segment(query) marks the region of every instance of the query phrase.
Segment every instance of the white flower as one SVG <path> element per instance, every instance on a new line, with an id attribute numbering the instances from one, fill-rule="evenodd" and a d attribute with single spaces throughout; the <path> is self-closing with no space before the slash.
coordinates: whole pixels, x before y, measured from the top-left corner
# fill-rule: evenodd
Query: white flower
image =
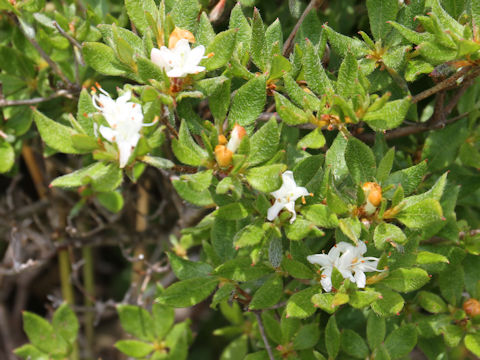
<path id="1" fill-rule="evenodd" d="M 340 257 L 341 253 L 346 251 L 348 248 L 353 247 L 351 244 L 344 242 L 340 242 L 331 248 L 328 254 L 317 254 L 308 256 L 307 259 L 311 264 L 317 264 L 321 266 L 321 284 L 323 288 L 326 292 L 330 292 L 332 289 L 332 284 L 331 277 L 334 266 L 341 272 L 344 277 L 349 277 L 348 269 L 343 269 L 343 266 L 340 266 Z"/>
<path id="2" fill-rule="evenodd" d="M 341 242 L 337 244 L 329 251 L 328 255 L 322 254 L 308 255 L 307 260 L 311 263 L 321 265 L 321 285 L 326 292 L 330 292 L 332 289 L 331 275 L 334 267 L 341 273 L 344 278 L 356 283 L 358 288 L 364 288 L 366 284 L 366 277 L 365 272 L 382 271 L 377 269 L 379 259 L 374 257 L 362 257 L 367 250 L 365 243 L 359 240 L 356 246 L 345 242 Z"/>
<path id="3" fill-rule="evenodd" d="M 205 67 L 198 65 L 203 58 L 205 51 L 205 46 L 200 45 L 191 50 L 189 42 L 187 39 L 180 39 L 172 50 L 164 46 L 159 49 L 155 48 L 151 49 L 151 60 L 157 65 L 165 70 L 168 77 L 175 78 L 185 77 L 189 74 L 196 74 L 205 70 Z"/>
<path id="4" fill-rule="evenodd" d="M 93 104 L 103 115 L 109 126 L 100 125 L 99 130 L 100 134 L 107 140 L 117 144 L 119 152 L 119 161 L 121 169 L 125 166 L 140 138 L 140 131 L 145 124 L 143 124 L 143 115 L 141 105 L 129 101 L 132 95 L 130 91 L 114 100 L 110 96 L 105 90 L 98 86 L 101 94 L 93 94 L 92 97 Z"/>
<path id="5" fill-rule="evenodd" d="M 285 171 L 282 175 L 283 185 L 278 189 L 270 194 L 275 197 L 275 203 L 268 210 L 267 219 L 272 222 L 278 215 L 280 211 L 284 208 L 288 211 L 293 215 L 290 220 L 290 224 L 294 222 L 296 218 L 295 205 L 295 201 L 300 197 L 310 195 L 310 194 L 306 188 L 297 186 L 294 179 L 292 171 Z"/>

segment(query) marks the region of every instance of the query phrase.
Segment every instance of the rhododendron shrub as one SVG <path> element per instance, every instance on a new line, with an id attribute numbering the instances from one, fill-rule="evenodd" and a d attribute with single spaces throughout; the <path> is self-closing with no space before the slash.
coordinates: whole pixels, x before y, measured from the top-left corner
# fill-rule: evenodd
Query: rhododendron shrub
<path id="1" fill-rule="evenodd" d="M 15 176 L 22 156 L 35 185 L 43 182 L 36 163 L 27 160 L 33 144 L 42 145 L 51 188 L 37 187 L 38 196 L 60 215 L 55 228 L 62 292 L 51 321 L 27 311 L 23 313 L 23 326 L 29 342 L 13 351 L 23 359 L 96 359 L 94 314 L 100 323 L 104 309 L 113 304 L 125 335 L 116 339 L 114 352 L 136 359 L 400 359 L 421 353 L 428 359 L 473 358 L 480 355 L 480 174 L 479 110 L 480 96 L 480 2 L 473 0 L 260 1 L 130 0 L 111 2 L 73 1 L 0 1 L 0 9 L 9 27 L 0 47 L 3 118 L 0 134 L 0 172 Z M 121 302 L 95 295 L 95 259 L 86 241 L 94 235 L 120 248 L 131 274 Z M 12 274 L 28 271 L 42 255 L 13 261 Z M 200 356 L 203 338 L 225 346 Z M 199 327 L 197 314 L 213 319 L 215 330 Z M 59 207 L 52 204 L 58 198 L 71 199 Z"/>

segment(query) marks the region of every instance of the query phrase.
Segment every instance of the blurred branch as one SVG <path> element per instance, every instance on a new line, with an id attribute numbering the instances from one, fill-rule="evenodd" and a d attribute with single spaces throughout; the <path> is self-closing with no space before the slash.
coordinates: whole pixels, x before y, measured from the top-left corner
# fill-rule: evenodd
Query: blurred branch
<path id="1" fill-rule="evenodd" d="M 291 53 L 293 49 L 294 41 L 296 35 L 300 27 L 304 20 L 311 10 L 316 9 L 317 9 L 321 6 L 324 1 L 325 0 L 311 0 L 297 22 L 292 31 L 287 39 L 284 44 L 283 51 L 283 55 L 288 58 L 289 54 Z"/>
<path id="2" fill-rule="evenodd" d="M 255 317 L 256 317 L 260 333 L 264 343 L 266 349 L 270 360 L 275 360 L 272 350 L 265 332 L 264 326 L 261 317 L 261 312 L 254 311 Z"/>
<path id="3" fill-rule="evenodd" d="M 0 97 L 0 107 L 13 106 L 29 105 L 33 105 L 51 100 L 60 97 L 65 97 L 69 99 L 73 99 L 74 95 L 70 90 L 61 89 L 47 97 L 39 97 L 28 99 L 12 100 L 8 100 Z"/>

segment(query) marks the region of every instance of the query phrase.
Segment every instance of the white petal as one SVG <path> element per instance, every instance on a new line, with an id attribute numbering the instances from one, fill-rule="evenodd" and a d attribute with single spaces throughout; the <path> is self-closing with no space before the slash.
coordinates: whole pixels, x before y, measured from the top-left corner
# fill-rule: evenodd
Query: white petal
<path id="1" fill-rule="evenodd" d="M 294 179 L 292 171 L 285 171 L 282 175 L 283 185 L 281 186 L 286 188 L 284 189 L 288 189 L 287 191 L 289 192 L 294 191 L 295 188 L 297 188 L 297 186 Z"/>
<path id="2" fill-rule="evenodd" d="M 332 263 L 329 256 L 325 254 L 313 254 L 315 255 L 311 255 L 307 256 L 307 260 L 311 263 L 313 264 L 317 264 L 323 267 L 331 266 L 333 264 Z"/>
<path id="3" fill-rule="evenodd" d="M 360 271 L 356 271 L 354 276 L 355 280 L 355 282 L 358 288 L 365 288 L 366 282 L 366 277 L 364 272 Z"/>
<path id="4" fill-rule="evenodd" d="M 121 168 L 125 167 L 133 150 L 133 149 L 130 143 L 125 141 L 126 142 L 119 142 L 117 143 L 119 151 L 119 158 L 120 168 Z"/>
<path id="5" fill-rule="evenodd" d="M 332 284 L 331 277 L 325 277 L 321 279 L 321 284 L 325 292 L 331 292 L 332 288 Z"/>
<path id="6" fill-rule="evenodd" d="M 303 196 L 309 196 L 310 194 L 308 190 L 304 187 L 296 187 L 293 192 L 293 197 L 295 200 Z"/>
<path id="7" fill-rule="evenodd" d="M 152 62 L 162 68 L 166 68 L 168 64 L 168 63 L 164 56 L 165 52 L 160 50 L 161 49 L 153 48 L 152 48 L 150 56 Z"/>
<path id="8" fill-rule="evenodd" d="M 357 249 L 359 254 L 362 255 L 367 251 L 367 249 L 366 245 L 363 241 L 359 240 L 357 244 Z"/>
<path id="9" fill-rule="evenodd" d="M 179 40 L 178 40 L 174 48 L 174 52 L 179 53 L 185 53 L 189 54 L 191 50 L 190 47 L 189 41 L 187 39 L 183 38 Z"/>
<path id="10" fill-rule="evenodd" d="M 343 253 L 350 249 L 354 249 L 354 246 L 351 244 L 347 242 L 341 242 L 337 244 L 337 248 Z"/>
<path id="11" fill-rule="evenodd" d="M 201 72 L 205 71 L 206 68 L 202 66 L 190 66 L 186 69 L 185 73 L 186 72 L 190 74 L 197 74 Z"/>
<path id="12" fill-rule="evenodd" d="M 200 45 L 191 50 L 189 55 L 188 60 L 189 65 L 194 66 L 198 65 L 202 59 L 204 55 L 205 51 L 205 47 L 202 45 Z"/>
<path id="13" fill-rule="evenodd" d="M 110 128 L 103 125 L 101 125 L 99 129 L 100 134 L 107 140 L 111 142 L 112 142 L 117 133 L 116 131 Z"/>
<path id="14" fill-rule="evenodd" d="M 171 70 L 167 72 L 167 76 L 171 78 L 178 78 L 185 77 L 187 74 L 182 67 L 176 67 Z"/>
<path id="15" fill-rule="evenodd" d="M 117 98 L 116 103 L 117 106 L 121 104 L 125 104 L 126 103 L 130 100 L 132 95 L 131 91 L 127 91 L 121 96 Z"/>
<path id="16" fill-rule="evenodd" d="M 284 206 L 280 203 L 276 201 L 268 210 L 267 214 L 267 218 L 269 221 L 273 221 L 278 215 L 281 210 L 282 210 Z"/>
<path id="17" fill-rule="evenodd" d="M 289 202 L 284 205 L 285 209 L 292 213 L 292 216 L 290 220 L 290 224 L 292 224 L 296 219 L 295 203 L 296 202 L 293 201 Z"/>

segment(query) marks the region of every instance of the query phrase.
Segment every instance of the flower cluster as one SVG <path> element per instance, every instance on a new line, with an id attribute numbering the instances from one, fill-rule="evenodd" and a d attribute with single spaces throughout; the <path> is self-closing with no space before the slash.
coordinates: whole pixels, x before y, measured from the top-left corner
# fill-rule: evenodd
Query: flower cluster
<path id="1" fill-rule="evenodd" d="M 138 104 L 130 101 L 132 94 L 128 91 L 114 101 L 109 94 L 98 85 L 97 86 L 101 93 L 97 95 L 94 90 L 92 97 L 93 104 L 104 117 L 109 126 L 100 125 L 99 130 L 100 133 L 106 140 L 117 143 L 119 154 L 119 162 L 120 168 L 125 167 L 141 136 L 140 132 L 143 126 L 143 118 L 142 107 Z"/>
<path id="2" fill-rule="evenodd" d="M 356 283 L 358 288 L 364 288 L 366 284 L 366 277 L 365 272 L 382 271 L 377 269 L 379 259 L 374 257 L 363 257 L 367 250 L 365 243 L 359 240 L 356 246 L 345 242 L 340 242 L 332 247 L 328 254 L 317 254 L 308 256 L 307 259 L 311 264 L 317 264 L 321 266 L 321 285 L 326 292 L 332 291 L 332 282 L 331 277 L 334 267 L 338 270 L 344 278 Z"/>

